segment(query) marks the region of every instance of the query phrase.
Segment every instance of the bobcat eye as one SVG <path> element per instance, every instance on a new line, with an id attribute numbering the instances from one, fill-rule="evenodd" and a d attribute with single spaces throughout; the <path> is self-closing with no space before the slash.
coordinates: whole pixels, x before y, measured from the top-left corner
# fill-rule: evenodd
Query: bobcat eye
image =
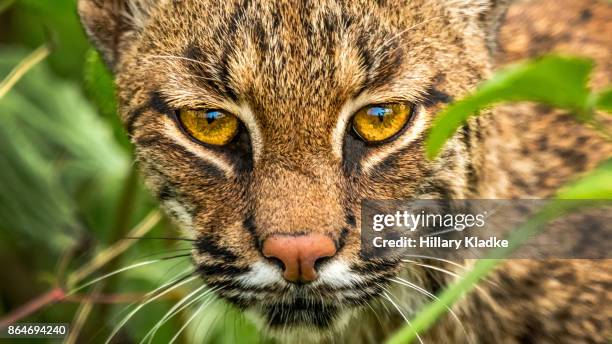
<path id="1" fill-rule="evenodd" d="M 392 138 L 404 129 L 408 123 L 413 113 L 414 106 L 409 103 L 390 103 L 386 104 L 377 104 L 367 106 L 361 109 L 353 116 L 352 123 L 353 129 L 364 141 L 372 143 L 378 143 Z"/>
<path id="2" fill-rule="evenodd" d="M 239 127 L 239 122 L 236 116 L 225 112 L 221 110 L 205 110 L 181 109 L 179 113 L 179 120 L 183 128 L 194 138 L 206 144 L 221 146 L 230 142 L 237 134 Z"/>

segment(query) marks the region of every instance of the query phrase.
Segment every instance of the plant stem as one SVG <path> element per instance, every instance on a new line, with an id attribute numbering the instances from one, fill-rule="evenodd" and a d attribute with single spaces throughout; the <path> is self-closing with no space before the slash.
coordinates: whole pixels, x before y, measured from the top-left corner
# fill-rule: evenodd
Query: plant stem
<path id="1" fill-rule="evenodd" d="M 65 295 L 64 291 L 61 288 L 57 287 L 31 300 L 27 304 L 23 305 L 5 317 L 0 320 L 0 329 L 3 329 L 12 324 L 28 316 L 46 306 L 55 302 L 62 300 Z"/>
<path id="2" fill-rule="evenodd" d="M 18 64 L 8 75 L 0 84 L 0 99 L 4 97 L 4 96 L 29 70 L 42 61 L 52 52 L 52 46 L 47 43 L 38 48 L 29 55 Z"/>
<path id="3" fill-rule="evenodd" d="M 100 294 L 100 292 L 104 285 L 103 283 L 97 285 L 94 289 L 89 295 L 90 297 L 83 300 L 80 305 L 78 309 L 74 319 L 72 323 L 71 329 L 68 336 L 63 344 L 73 344 L 77 343 L 77 340 L 82 329 L 90 314 L 94 304 L 91 300 L 93 298 Z"/>

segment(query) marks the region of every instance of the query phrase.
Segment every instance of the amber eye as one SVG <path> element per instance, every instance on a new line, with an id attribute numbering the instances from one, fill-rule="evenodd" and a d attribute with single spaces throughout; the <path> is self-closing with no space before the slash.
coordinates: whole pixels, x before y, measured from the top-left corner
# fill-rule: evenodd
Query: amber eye
<path id="1" fill-rule="evenodd" d="M 228 143 L 234 138 L 238 131 L 239 127 L 239 120 L 233 115 L 220 110 L 204 110 L 182 109 L 179 113 L 179 119 L 184 129 L 194 138 L 206 144 L 222 146 Z"/>
<path id="2" fill-rule="evenodd" d="M 405 128 L 411 117 L 413 110 L 413 105 L 409 103 L 390 103 L 388 104 L 379 104 L 366 106 L 358 111 L 353 117 L 352 123 L 354 131 L 365 141 L 373 143 L 388 140 Z"/>

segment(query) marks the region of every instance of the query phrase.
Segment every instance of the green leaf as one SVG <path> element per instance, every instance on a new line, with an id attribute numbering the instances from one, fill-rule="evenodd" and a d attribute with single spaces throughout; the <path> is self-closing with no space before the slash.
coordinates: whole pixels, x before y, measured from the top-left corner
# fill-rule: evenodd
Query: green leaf
<path id="1" fill-rule="evenodd" d="M 588 174 L 588 176 L 580 179 L 573 183 L 566 186 L 558 191 L 557 196 L 558 199 L 612 199 L 612 159 L 608 159 L 601 164 L 597 169 Z"/>
<path id="2" fill-rule="evenodd" d="M 596 206 L 602 203 L 601 200 L 607 201 L 612 200 L 612 158 L 601 164 L 595 169 L 579 180 L 564 187 L 557 193 L 557 198 L 551 201 L 540 211 L 517 229 L 512 231 L 508 238 L 509 244 L 508 248 L 497 248 L 488 258 L 477 260 L 472 269 L 442 292 L 438 299 L 425 307 L 410 324 L 405 326 L 390 339 L 386 344 L 402 344 L 414 342 L 418 333 L 423 333 L 433 325 L 441 315 L 445 314 L 458 300 L 475 287 L 478 282 L 482 279 L 504 260 L 500 259 L 494 259 L 494 257 L 507 257 L 524 243 L 528 238 L 532 237 L 542 229 L 546 223 L 562 215 L 586 206 Z M 573 199 L 580 200 L 593 200 L 593 202 L 566 202 Z"/>
<path id="3" fill-rule="evenodd" d="M 568 109 L 583 116 L 588 113 L 590 92 L 587 86 L 588 77 L 593 67 L 593 63 L 586 59 L 565 57 L 553 55 L 515 65 L 497 73 L 493 78 L 483 83 L 475 93 L 449 106 L 435 119 L 427 140 L 426 149 L 427 156 L 431 159 L 437 156 L 445 143 L 455 132 L 462 125 L 473 115 L 478 111 L 493 104 L 506 101 L 535 101 L 544 103 L 554 106 Z"/>
<path id="4" fill-rule="evenodd" d="M 595 107 L 596 109 L 608 112 L 608 113 L 612 113 L 612 88 L 611 88 L 600 93 L 596 96 Z"/>

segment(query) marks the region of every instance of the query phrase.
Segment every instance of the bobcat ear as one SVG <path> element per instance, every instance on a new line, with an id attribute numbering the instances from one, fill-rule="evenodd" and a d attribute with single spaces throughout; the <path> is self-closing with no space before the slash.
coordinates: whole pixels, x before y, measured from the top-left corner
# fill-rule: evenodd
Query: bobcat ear
<path id="1" fill-rule="evenodd" d="M 486 33 L 487 45 L 490 51 L 494 51 L 497 43 L 497 32 L 509 6 L 514 0 L 446 0 L 449 7 L 455 12 L 465 19 L 477 20 L 476 21 L 479 27 Z"/>
<path id="2" fill-rule="evenodd" d="M 158 0 L 78 0 L 78 12 L 83 26 L 88 36 L 102 55 L 104 59 L 111 69 L 114 69 L 119 58 L 122 46 L 129 40 L 130 35 L 143 26 L 149 11 Z"/>

